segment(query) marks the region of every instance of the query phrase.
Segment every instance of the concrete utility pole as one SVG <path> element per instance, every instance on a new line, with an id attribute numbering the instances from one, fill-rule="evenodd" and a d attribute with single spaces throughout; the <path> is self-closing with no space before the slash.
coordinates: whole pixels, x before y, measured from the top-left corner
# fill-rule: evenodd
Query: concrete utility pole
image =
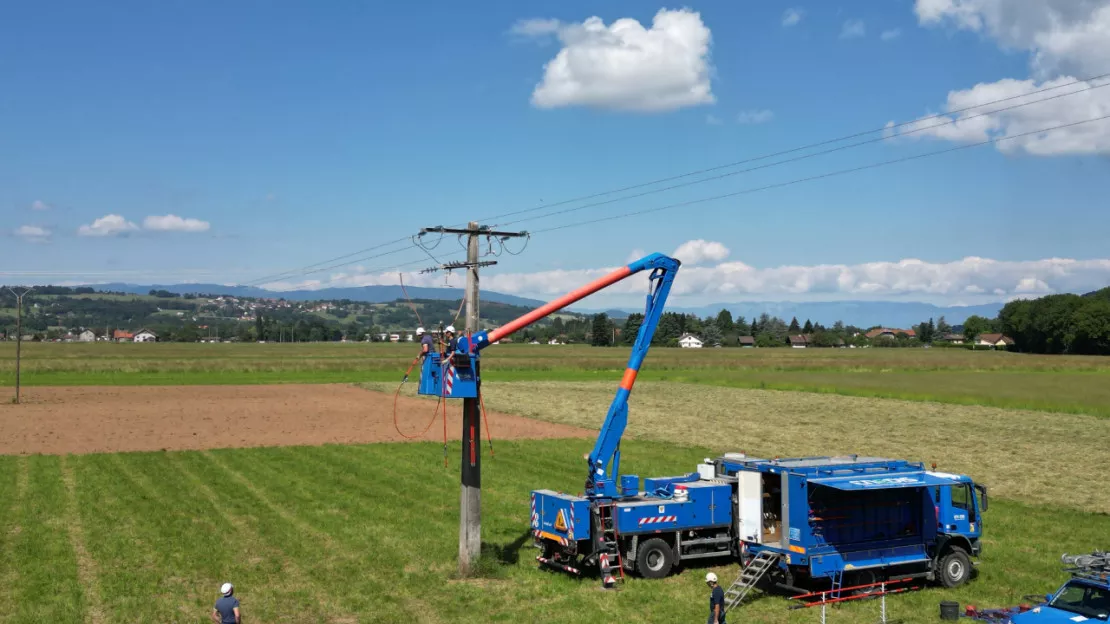
<path id="1" fill-rule="evenodd" d="M 22 293 L 18 293 L 12 288 L 7 289 L 16 296 L 17 318 L 17 327 L 16 370 L 15 393 L 15 403 L 20 404 L 21 372 L 21 345 L 23 340 L 21 324 L 22 315 L 23 299 L 25 295 L 33 291 L 33 288 L 27 288 Z"/>
<path id="2" fill-rule="evenodd" d="M 481 388 L 480 361 L 474 371 L 477 382 L 478 398 L 463 398 L 459 552 L 459 572 L 464 575 L 468 574 L 479 560 L 481 543 L 481 464 L 480 441 L 481 421 L 480 400 Z M 495 261 L 479 261 L 479 237 L 504 239 L 529 236 L 526 232 L 500 232 L 470 221 L 466 229 L 456 229 L 440 227 L 422 229 L 420 235 L 430 232 L 445 234 L 467 235 L 467 262 L 446 264 L 431 270 L 467 269 L 466 300 L 466 330 L 468 337 L 479 331 L 479 267 L 496 265 Z"/>

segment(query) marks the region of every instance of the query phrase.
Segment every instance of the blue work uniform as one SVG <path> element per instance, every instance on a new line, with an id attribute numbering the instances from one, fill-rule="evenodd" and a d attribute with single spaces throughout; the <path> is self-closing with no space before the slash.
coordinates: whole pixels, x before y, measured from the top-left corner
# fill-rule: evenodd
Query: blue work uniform
<path id="1" fill-rule="evenodd" d="M 236 620 L 234 611 L 240 604 L 238 599 L 233 596 L 224 596 L 217 600 L 214 607 L 221 617 L 221 624 L 235 624 Z"/>
<path id="2" fill-rule="evenodd" d="M 421 339 L 421 351 L 422 355 L 427 356 L 434 352 L 434 339 L 431 334 L 425 333 Z M 425 352 L 425 345 L 427 348 Z"/>
<path id="3" fill-rule="evenodd" d="M 725 624 L 725 613 L 724 590 L 718 585 L 712 588 L 710 599 L 709 614 L 707 624 Z M 720 612 L 720 618 L 717 620 L 714 619 L 714 606 L 719 604 Z"/>
<path id="4" fill-rule="evenodd" d="M 457 337 L 453 337 L 447 342 L 446 352 L 448 355 L 453 353 L 457 350 L 458 341 Z"/>

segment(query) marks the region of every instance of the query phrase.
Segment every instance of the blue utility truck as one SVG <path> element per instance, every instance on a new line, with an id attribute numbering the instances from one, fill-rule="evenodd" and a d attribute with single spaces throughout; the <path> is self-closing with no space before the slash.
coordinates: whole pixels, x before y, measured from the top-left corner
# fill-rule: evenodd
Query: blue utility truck
<path id="1" fill-rule="evenodd" d="M 970 578 L 973 557 L 981 553 L 982 513 L 987 507 L 986 488 L 966 476 L 926 470 L 921 463 L 861 456 L 759 459 L 732 452 L 697 466 L 697 472 L 675 477 L 644 479 L 642 491 L 635 475 L 621 476 L 621 494 L 604 502 L 585 497 L 542 490 L 533 493 L 533 527 L 538 543 L 545 551 L 539 560 L 575 573 L 608 549 L 597 541 L 614 541 L 624 569 L 648 577 L 662 577 L 684 561 L 705 558 L 734 558 L 743 564 L 742 575 L 727 591 L 729 602 L 739 602 L 755 585 L 765 579 L 782 588 L 800 592 L 821 584 L 833 590 L 881 582 L 891 578 L 924 578 L 954 588 Z"/>

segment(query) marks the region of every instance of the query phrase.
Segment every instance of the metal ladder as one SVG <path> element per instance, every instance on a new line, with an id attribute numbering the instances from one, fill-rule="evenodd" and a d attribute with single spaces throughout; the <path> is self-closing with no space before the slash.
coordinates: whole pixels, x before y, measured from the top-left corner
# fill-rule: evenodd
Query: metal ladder
<path id="1" fill-rule="evenodd" d="M 617 524 L 617 518 L 615 514 L 616 505 L 603 505 L 598 507 L 597 544 L 597 554 L 602 583 L 604 587 L 608 587 L 612 576 L 609 571 L 612 567 L 616 567 L 618 571 L 618 578 L 612 578 L 613 582 L 619 579 L 620 583 L 625 581 L 622 557 L 620 552 L 619 531 Z M 602 565 L 603 555 L 608 560 L 609 566 Z"/>
<path id="2" fill-rule="evenodd" d="M 725 592 L 725 612 L 739 605 L 751 592 L 762 578 L 768 574 L 780 558 L 779 554 L 765 550 L 758 553 L 750 563 L 742 569 L 741 573 Z"/>
<path id="3" fill-rule="evenodd" d="M 837 570 L 833 573 L 832 580 L 832 587 L 829 596 L 834 599 L 837 599 L 841 597 L 841 590 L 843 586 L 843 582 L 844 570 Z"/>

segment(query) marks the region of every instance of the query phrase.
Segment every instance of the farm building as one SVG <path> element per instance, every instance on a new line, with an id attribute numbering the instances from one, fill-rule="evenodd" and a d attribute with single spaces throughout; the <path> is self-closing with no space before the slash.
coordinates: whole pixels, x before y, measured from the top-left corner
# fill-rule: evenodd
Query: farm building
<path id="1" fill-rule="evenodd" d="M 953 344 L 963 344 L 965 340 L 965 336 L 961 334 L 951 333 L 944 333 L 938 340 L 941 342 L 945 342 Z"/>
<path id="2" fill-rule="evenodd" d="M 681 336 L 678 341 L 681 348 L 703 348 L 703 341 L 692 334 L 686 333 Z"/>
<path id="3" fill-rule="evenodd" d="M 117 342 L 128 342 L 134 340 L 134 333 L 124 330 L 120 330 L 118 329 L 113 331 L 112 339 Z"/>
<path id="4" fill-rule="evenodd" d="M 740 336 L 738 339 L 738 343 L 740 347 L 745 348 L 754 348 L 755 344 L 755 340 L 753 336 Z"/>
<path id="5" fill-rule="evenodd" d="M 1014 341 L 1010 338 L 1000 333 L 992 333 L 988 334 L 981 334 L 976 341 L 976 345 L 983 346 L 988 346 L 998 348 L 1005 348 L 1014 344 Z"/>
<path id="6" fill-rule="evenodd" d="M 804 335 L 793 335 L 789 337 L 789 343 L 792 348 L 807 348 L 808 344 L 808 338 Z"/>
<path id="7" fill-rule="evenodd" d="M 77 338 L 78 342 L 92 342 L 96 341 L 96 335 L 94 331 L 87 329 L 79 334 Z"/>
<path id="8" fill-rule="evenodd" d="M 141 329 L 140 331 L 135 333 L 132 340 L 137 343 L 142 342 L 157 342 L 157 335 L 152 331 L 145 329 Z"/>

